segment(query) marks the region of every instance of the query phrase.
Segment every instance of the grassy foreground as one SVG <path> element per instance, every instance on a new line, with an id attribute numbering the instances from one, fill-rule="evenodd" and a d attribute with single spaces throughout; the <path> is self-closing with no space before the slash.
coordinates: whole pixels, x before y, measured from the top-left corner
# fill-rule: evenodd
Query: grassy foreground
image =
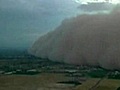
<path id="1" fill-rule="evenodd" d="M 80 85 L 76 87 L 72 86 L 74 87 L 68 86 L 60 86 L 55 83 L 62 81 L 68 80 L 70 79 L 64 76 L 66 75 L 62 74 L 54 74 L 48 73 L 44 73 L 42 74 L 30 76 L 28 75 L 12 75 L 0 76 L 0 90 L 89 90 L 89 88 L 90 88 L 100 79 L 98 78 L 94 79 L 94 78 L 89 79 L 81 85 Z M 119 86 L 120 88 L 120 80 L 106 79 L 104 79 L 95 90 L 116 90 Z"/>
<path id="2" fill-rule="evenodd" d="M 120 80 L 108 79 L 104 79 L 98 86 L 98 88 L 97 86 L 95 90 L 117 90 L 118 87 L 120 87 Z M 92 78 L 88 80 L 80 86 L 77 87 L 76 90 L 90 90 L 88 89 L 95 85 L 95 83 L 100 79 L 96 78 L 98 79 L 95 79 Z"/>
<path id="3" fill-rule="evenodd" d="M 35 75 L 30 76 L 32 75 L 12 75 L 4 76 L 0 76 L 0 90 L 61 90 L 63 89 L 59 89 L 59 88 L 60 87 L 55 87 L 56 82 L 63 81 L 63 80 L 67 80 L 66 76 L 65 78 L 64 75 L 60 74 L 51 74 L 45 73 L 47 74 Z M 65 88 L 65 90 L 70 90 L 67 88 Z M 58 88 L 58 89 L 52 89 L 54 88 Z"/>

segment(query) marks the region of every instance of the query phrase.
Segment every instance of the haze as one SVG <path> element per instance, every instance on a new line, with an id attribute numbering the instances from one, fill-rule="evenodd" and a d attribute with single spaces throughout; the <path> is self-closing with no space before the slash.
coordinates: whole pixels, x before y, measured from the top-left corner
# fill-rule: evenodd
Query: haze
<path id="1" fill-rule="evenodd" d="M 47 32 L 54 30 L 57 26 L 59 26 L 63 19 L 68 18 L 76 16 L 79 14 L 88 13 L 95 13 L 103 11 L 105 12 L 111 10 L 114 6 L 115 5 L 100 4 L 98 1 L 97 5 L 93 3 L 91 4 L 85 5 L 84 6 L 82 2 L 78 3 L 74 0 L 0 0 L 0 48 L 29 48 L 37 38 L 43 35 Z"/>
<path id="2" fill-rule="evenodd" d="M 120 20 L 120 7 L 118 6 L 117 6 L 109 13 L 86 14 L 85 14 L 77 16 L 69 19 L 66 19 L 61 23 L 62 24 L 58 27 L 53 31 L 39 38 L 34 44 L 30 50 L 30 53 L 38 57 L 45 58 L 56 61 L 69 63 L 71 64 L 84 65 L 88 65 L 99 66 L 108 69 L 119 69 L 120 71 L 120 24 L 119 26 Z"/>

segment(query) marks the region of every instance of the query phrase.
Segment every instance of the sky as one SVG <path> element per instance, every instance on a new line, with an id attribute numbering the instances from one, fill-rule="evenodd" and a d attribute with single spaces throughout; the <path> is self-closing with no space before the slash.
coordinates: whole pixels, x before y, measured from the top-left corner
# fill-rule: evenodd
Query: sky
<path id="1" fill-rule="evenodd" d="M 101 0 L 104 2 L 100 2 L 100 0 L 0 0 L 0 48 L 27 48 L 31 47 L 34 42 L 42 35 L 50 31 L 55 29 L 56 27 L 60 25 L 60 24 L 64 19 L 76 16 L 80 14 L 87 13 L 94 13 L 103 11 L 103 12 L 111 10 L 115 5 L 119 3 L 119 1 L 115 0 L 108 2 L 108 0 Z"/>

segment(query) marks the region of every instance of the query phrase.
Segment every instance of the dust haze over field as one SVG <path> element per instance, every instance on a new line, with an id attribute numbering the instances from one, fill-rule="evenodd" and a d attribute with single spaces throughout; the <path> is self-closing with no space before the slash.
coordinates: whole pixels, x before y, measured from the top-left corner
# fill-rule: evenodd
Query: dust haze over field
<path id="1" fill-rule="evenodd" d="M 39 38 L 30 49 L 30 53 L 36 56 L 43 58 L 47 58 L 51 60 L 63 62 L 80 65 L 89 65 L 100 66 L 104 68 L 111 69 L 119 69 L 120 71 L 120 8 L 119 6 L 109 13 L 85 14 L 74 17 L 69 19 L 65 19 L 61 24 L 61 25 L 54 30 Z"/>

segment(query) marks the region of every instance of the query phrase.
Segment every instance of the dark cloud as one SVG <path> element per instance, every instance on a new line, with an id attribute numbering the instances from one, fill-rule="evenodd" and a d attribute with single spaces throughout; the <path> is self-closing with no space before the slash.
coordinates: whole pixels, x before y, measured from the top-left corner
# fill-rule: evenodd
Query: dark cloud
<path id="1" fill-rule="evenodd" d="M 75 15 L 77 8 L 76 10 L 75 6 L 73 2 L 66 2 L 66 0 L 0 0 L 0 42 L 2 42 L 2 44 L 0 44 L 0 48 L 3 47 L 27 47 L 31 45 L 38 36 L 43 34 L 49 31 L 54 29 L 57 25 L 58 26 L 61 21 L 66 17 L 72 16 Z M 73 7 L 70 7 L 71 6 Z"/>

